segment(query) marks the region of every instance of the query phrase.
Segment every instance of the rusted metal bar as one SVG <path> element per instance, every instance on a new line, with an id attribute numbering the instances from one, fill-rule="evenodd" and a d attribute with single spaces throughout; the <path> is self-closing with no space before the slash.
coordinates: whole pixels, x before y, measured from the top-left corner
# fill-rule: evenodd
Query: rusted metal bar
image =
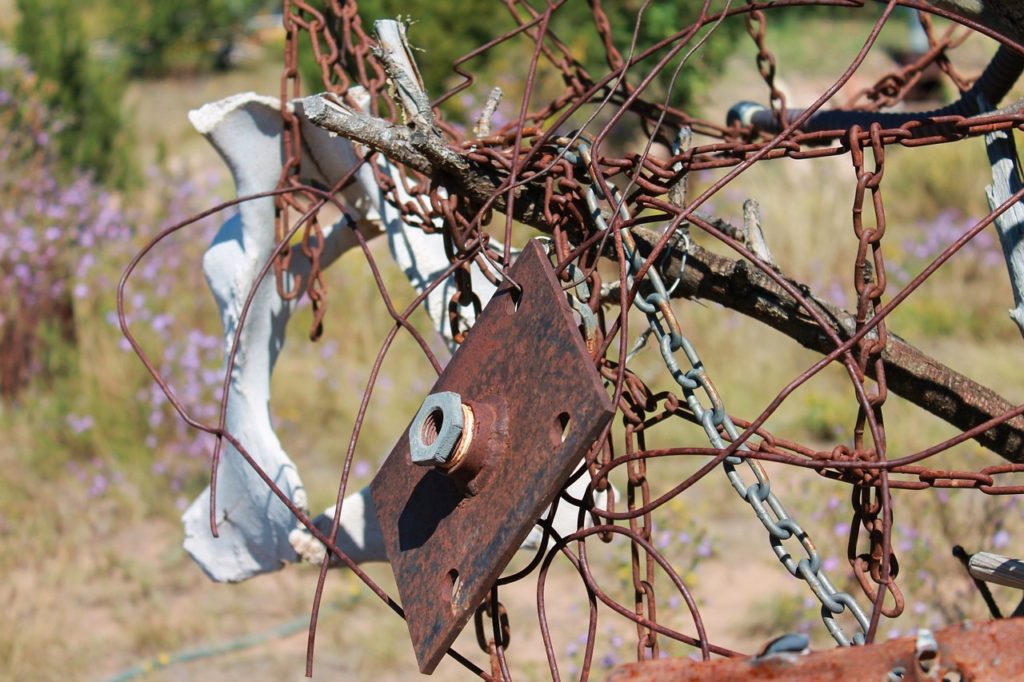
<path id="1" fill-rule="evenodd" d="M 977 623 L 968 622 L 948 627 L 935 633 L 935 648 L 929 644 L 926 637 L 905 637 L 871 645 L 812 652 L 808 654 L 779 654 L 741 659 L 722 659 L 699 663 L 686 658 L 666 659 L 625 664 L 615 669 L 607 678 L 608 682 L 637 682 L 671 680 L 675 682 L 693 682 L 729 680 L 899 680 L 1019 680 L 1024 673 L 1024 649 L 1020 646 L 1024 633 L 1024 619 L 1008 619 Z"/>

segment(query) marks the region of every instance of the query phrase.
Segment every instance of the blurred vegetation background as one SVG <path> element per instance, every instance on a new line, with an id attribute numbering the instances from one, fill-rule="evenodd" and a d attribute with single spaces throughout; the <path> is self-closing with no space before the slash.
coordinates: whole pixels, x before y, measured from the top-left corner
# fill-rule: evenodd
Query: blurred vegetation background
<path id="1" fill-rule="evenodd" d="M 187 126 L 187 110 L 238 91 L 278 94 L 283 42 L 279 5 L 263 0 L 0 0 L 0 473 L 0 593 L 9 614 L 0 620 L 0 679 L 102 679 L 143 660 L 158 668 L 175 654 L 276 627 L 307 612 L 314 574 L 298 568 L 231 587 L 209 584 L 180 549 L 179 511 L 206 483 L 211 442 L 180 423 L 121 337 L 115 317 L 114 286 L 129 257 L 158 230 L 234 195 L 216 154 Z M 748 548 L 760 527 L 713 476 L 673 507 L 656 531 L 657 543 L 686 573 L 718 643 L 748 650 L 783 630 L 819 629 L 816 609 L 779 569 L 766 544 L 759 555 Z M 383 310 L 358 318 L 343 302 L 377 297 L 364 262 L 352 256 L 329 271 L 332 307 L 324 340 L 312 347 L 295 334 L 274 377 L 274 423 L 301 470 L 315 510 L 332 501 L 341 456 L 372 358 L 390 324 Z M 849 208 L 854 178 L 846 159 L 762 163 L 715 198 L 712 211 L 736 223 L 745 197 L 760 200 L 766 234 L 782 269 L 842 305 L 853 297 Z M 893 315 L 892 330 L 1020 403 L 1022 373 L 1004 360 L 1019 351 L 1019 336 L 1004 314 L 1011 300 L 996 240 L 985 234 Z M 200 256 L 226 213 L 190 227 L 145 261 L 127 302 L 130 321 L 184 402 L 202 419 L 215 415 L 222 350 L 216 311 L 199 270 Z M 1014 503 L 965 492 L 903 496 L 896 528 L 909 593 L 923 598 L 886 631 L 889 635 L 985 613 L 947 552 L 952 542 L 970 539 L 995 551 L 1018 552 L 1021 509 Z M 886 170 L 892 286 L 904 283 L 985 211 L 986 160 L 979 140 L 933 148 L 890 150 Z M 684 319 L 732 412 L 750 418 L 814 356 L 750 321 L 717 308 L 681 304 Z M 415 668 L 403 625 L 345 574 L 330 580 L 317 655 L 317 674 L 405 679 Z M 430 93 L 438 94 L 461 81 L 449 66 L 456 58 L 515 25 L 494 0 L 360 0 L 362 20 L 401 15 L 412 18 L 410 33 Z M 864 11 L 800 10 L 769 18 L 769 39 L 790 101 L 810 101 L 846 66 L 876 14 Z M 741 21 L 729 21 L 689 63 L 671 93 L 672 101 L 720 121 L 733 101 L 765 97 L 754 64 L 755 49 Z M 402 426 L 381 415 L 410 412 L 434 380 L 428 365 L 402 340 L 385 366 L 354 468 L 353 490 L 368 482 Z M 828 370 L 792 398 L 767 426 L 788 437 L 822 445 L 850 440 L 855 411 L 845 377 Z M 160 670 L 145 679 L 301 679 L 305 640 L 301 629 L 258 647 Z M 777 486 L 835 566 L 842 562 L 849 522 L 845 487 L 799 472 L 772 470 Z M 493 84 L 505 89 L 504 116 L 517 110 L 525 61 L 520 42 L 469 62 L 477 84 L 445 105 L 445 115 L 457 123 L 472 122 Z M 608 69 L 585 2 L 570 2 L 557 15 L 553 29 L 593 75 Z M 951 434 L 948 427 L 893 399 L 888 407 L 891 452 L 907 451 Z M 531 634 L 533 594 L 526 588 L 510 597 L 517 652 L 529 679 L 545 678 L 544 655 Z M 694 3 L 654 2 L 639 27 L 638 48 L 646 47 L 684 26 L 695 13 Z M 906 46 L 906 25 L 894 21 L 852 88 L 893 67 L 887 51 Z M 630 629 L 619 624 L 600 628 L 601 672 L 630 655 Z M 605 2 L 619 50 L 626 54 L 641 0 Z M 613 542 L 601 572 L 629 601 L 628 551 Z M 701 442 L 699 429 L 675 423 L 658 429 L 649 446 Z M 957 54 L 964 71 L 979 70 L 993 50 L 989 41 L 974 38 Z M 942 460 L 952 469 L 991 463 L 992 457 L 967 443 Z M 680 479 L 690 464 L 651 464 L 655 488 Z M 306 91 L 321 90 L 309 49 L 301 60 Z M 556 618 L 572 634 L 582 614 L 569 604 Z M 655 360 L 637 366 L 652 385 L 666 385 Z M 568 572 L 550 590 L 586 597 Z M 541 73 L 539 98 L 562 86 L 552 75 Z M 580 660 L 579 642 L 557 642 L 566 660 Z M 410 291 L 394 267 L 385 273 L 393 292 Z M 721 175 L 707 172 L 690 180 L 695 192 Z M 461 671 L 445 663 L 440 678 L 461 680 Z M 384 586 L 391 580 L 386 566 L 369 569 Z M 665 75 L 654 90 L 664 94 L 671 85 Z M 626 130 L 621 145 L 641 139 Z M 682 608 L 675 626 L 688 629 Z"/>

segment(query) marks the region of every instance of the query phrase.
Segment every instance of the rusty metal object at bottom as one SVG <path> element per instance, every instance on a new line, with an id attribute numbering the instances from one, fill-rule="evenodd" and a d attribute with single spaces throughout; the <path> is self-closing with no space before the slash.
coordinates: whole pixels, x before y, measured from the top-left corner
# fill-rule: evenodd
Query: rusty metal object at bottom
<path id="1" fill-rule="evenodd" d="M 373 499 L 421 672 L 432 672 L 536 522 L 615 413 L 586 348 L 563 291 L 539 242 L 530 242 L 511 269 L 510 278 L 523 287 L 519 293 L 507 281 L 499 288 L 430 392 L 455 391 L 467 405 L 503 405 L 502 439 L 507 432 L 507 446 L 489 455 L 470 486 L 436 467 L 425 468 L 411 463 L 408 436 L 402 435 L 371 485 Z"/>
<path id="2" fill-rule="evenodd" d="M 685 659 L 668 659 L 627 664 L 615 669 L 608 678 L 608 682 L 634 682 L 670 680 L 678 682 L 694 682 L 728 680 L 870 680 L 880 682 L 887 680 L 940 680 L 987 681 L 1024 679 L 1024 619 L 1018 618 L 975 623 L 967 622 L 942 629 L 935 633 L 936 647 L 925 656 L 921 654 L 915 637 L 906 637 L 866 646 L 839 648 L 802 655 L 779 655 L 761 659 L 720 659 L 703 663 Z"/>

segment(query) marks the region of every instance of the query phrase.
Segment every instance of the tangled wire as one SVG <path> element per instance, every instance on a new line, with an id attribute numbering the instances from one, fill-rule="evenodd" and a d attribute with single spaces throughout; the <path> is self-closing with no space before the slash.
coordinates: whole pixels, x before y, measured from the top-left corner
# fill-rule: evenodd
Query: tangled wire
<path id="1" fill-rule="evenodd" d="M 594 30 L 601 39 L 607 70 L 594 75 L 552 31 L 552 22 L 567 1 L 500 0 L 517 26 L 453 62 L 459 83 L 425 105 L 417 102 L 387 52 L 365 30 L 355 0 L 330 0 L 321 7 L 299 0 L 284 0 L 286 44 L 281 89 L 285 166 L 276 191 L 276 253 L 263 271 L 276 273 L 278 294 L 284 301 L 307 295 L 315 311 L 311 339 L 321 335 L 329 294 L 320 268 L 326 237 L 317 215 L 329 203 L 346 210 L 341 194 L 362 164 L 371 168 L 380 189 L 409 225 L 440 234 L 457 290 L 447 303 L 450 338 L 460 344 L 467 331 L 461 310 L 484 306 L 470 276 L 473 263 L 495 286 L 509 278 L 517 222 L 547 234 L 555 270 L 580 317 L 593 364 L 609 388 L 618 423 L 593 444 L 572 480 L 588 474 L 591 481 L 581 501 L 597 523 L 562 538 L 549 527 L 531 569 L 500 579 L 476 614 L 479 644 L 492 660 L 489 674 L 454 650 L 448 653 L 482 678 L 508 677 L 509 622 L 497 592 L 536 570 L 539 582 L 538 614 L 552 676 L 559 674 L 544 607 L 543 586 L 554 559 L 564 557 L 577 570 L 593 599 L 581 675 L 586 678 L 593 663 L 598 601 L 636 625 L 637 660 L 658 658 L 664 638 L 693 645 L 703 658 L 736 653 L 710 642 L 684 579 L 654 542 L 655 520 L 676 497 L 718 468 L 762 523 L 780 563 L 820 601 L 822 622 L 839 645 L 871 643 L 883 616 L 894 619 L 905 610 L 892 538 L 894 489 L 971 488 L 993 496 L 1024 494 L 1012 475 L 1024 470 L 1024 408 L 938 362 L 888 331 L 890 314 L 959 250 L 1024 198 L 1016 187 L 896 292 L 890 285 L 883 248 L 887 230 L 883 191 L 887 148 L 934 145 L 1021 128 L 1024 118 L 1014 107 L 992 112 L 1024 68 L 1019 44 L 997 35 L 1002 45 L 987 70 L 975 81 L 956 72 L 949 55 L 967 36 L 959 26 L 938 32 L 922 11 L 928 49 L 833 111 L 823 108 L 860 68 L 898 4 L 951 17 L 991 36 L 986 26 L 910 2 L 885 4 L 860 52 L 839 78 L 805 109 L 788 108 L 767 43 L 766 2 L 702 4 L 692 24 L 646 47 L 636 43 L 650 0 L 636 12 L 631 43 L 623 54 L 601 0 L 588 1 Z M 855 182 L 851 225 L 857 246 L 851 270 L 856 296 L 849 313 L 784 274 L 771 258 L 752 205 L 741 227 L 706 213 L 709 201 L 752 165 L 771 159 L 811 159 L 829 156 L 849 157 Z M 793 379 L 751 420 L 731 415 L 671 303 L 678 298 L 710 300 L 768 325 L 823 356 Z M 336 129 L 367 148 L 360 165 L 329 187 L 312 186 L 301 179 L 302 120 L 289 103 L 301 97 L 300 50 L 313 53 L 327 101 L 415 131 L 403 150 L 371 135 Z M 740 103 L 717 123 L 673 105 L 675 82 L 694 56 L 726 21 L 745 21 L 769 104 Z M 811 538 L 772 489 L 762 461 L 801 467 L 849 485 L 852 511 L 847 558 L 862 597 L 837 588 Z M 763 426 L 795 391 L 834 362 L 844 368 L 857 408 L 852 441 L 824 448 L 784 439 Z M 522 102 L 511 121 L 494 122 L 495 95 L 472 130 L 444 119 L 445 104 L 475 84 L 468 64 L 485 53 L 509 46 L 526 56 Z M 957 435 L 910 454 L 888 457 L 884 413 L 890 391 L 949 423 Z M 586 560 L 587 546 L 622 535 L 629 540 L 633 604 L 620 604 L 606 591 Z M 330 557 L 346 565 L 400 615 L 396 602 L 334 544 L 340 504 L 329 532 L 319 527 L 261 471 L 262 478 L 327 550 L 315 599 L 318 605 Z M 902 104 L 927 70 L 937 67 L 962 95 L 955 104 L 922 114 L 880 112 Z M 1007 461 L 977 471 L 929 469 L 924 462 L 972 438 Z M 708 445 L 651 449 L 646 441 L 656 426 L 682 419 L 701 426 Z M 697 470 L 655 497 L 646 468 L 653 459 L 686 457 L 706 460 Z M 632 366 L 633 360 L 647 340 L 653 340 L 674 383 L 672 390 L 653 389 Z M 666 600 L 655 578 L 660 571 L 692 612 L 693 632 L 681 632 L 658 621 Z M 414 331 L 406 311 L 393 308 L 370 251 L 363 247 L 396 328 Z M 624 121 L 644 135 L 640 152 L 624 152 L 613 136 Z M 225 425 L 223 403 L 219 425 L 192 424 L 217 436 L 213 482 L 222 440 L 246 451 Z M 610 490 L 612 473 L 626 470 L 624 497 L 608 496 L 607 508 L 594 507 L 592 495 Z M 695 196 L 688 196 L 687 178 L 706 169 L 724 169 L 720 177 Z M 298 253 L 311 264 L 299 287 L 286 274 Z M 702 247 L 690 237 L 696 230 L 726 246 L 728 257 Z M 360 424 L 352 432 L 338 497 L 342 501 Z M 538 97 L 541 74 L 558 75 L 561 90 Z M 796 0 L 780 4 L 858 7 L 858 2 Z M 370 377 L 360 412 L 365 411 L 389 338 Z M 398 167 L 398 182 L 372 159 L 385 155 Z M 633 307 L 644 317 L 638 344 L 628 312 Z M 414 333 L 422 350 L 437 366 L 426 340 Z M 301 249 L 287 248 L 301 232 Z"/>

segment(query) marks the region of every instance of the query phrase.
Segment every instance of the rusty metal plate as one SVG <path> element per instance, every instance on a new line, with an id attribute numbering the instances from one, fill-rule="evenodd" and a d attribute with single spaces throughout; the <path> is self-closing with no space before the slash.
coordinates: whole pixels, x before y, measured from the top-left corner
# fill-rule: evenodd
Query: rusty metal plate
<path id="1" fill-rule="evenodd" d="M 652 682 L 664 680 L 679 682 L 709 682 L 723 680 L 875 680 L 898 679 L 907 680 L 1024 680 L 1024 619 L 1016 618 L 977 623 L 964 623 L 945 628 L 934 633 L 938 647 L 926 656 L 916 653 L 917 638 L 905 637 L 876 644 L 813 652 L 806 655 L 778 655 L 760 659 L 720 659 L 703 663 L 685 659 L 668 659 L 627 664 L 616 668 L 608 678 L 608 682 Z"/>
<path id="2" fill-rule="evenodd" d="M 412 465 L 408 438 L 404 433 L 371 484 L 372 495 L 421 672 L 432 672 L 536 522 L 613 415 L 610 400 L 587 351 L 564 294 L 540 243 L 530 242 L 510 271 L 511 278 L 524 288 L 517 302 L 507 282 L 499 288 L 430 392 L 455 391 L 466 401 L 506 401 L 508 450 L 486 464 L 486 483 L 472 496 L 465 495 L 441 469 Z"/>

